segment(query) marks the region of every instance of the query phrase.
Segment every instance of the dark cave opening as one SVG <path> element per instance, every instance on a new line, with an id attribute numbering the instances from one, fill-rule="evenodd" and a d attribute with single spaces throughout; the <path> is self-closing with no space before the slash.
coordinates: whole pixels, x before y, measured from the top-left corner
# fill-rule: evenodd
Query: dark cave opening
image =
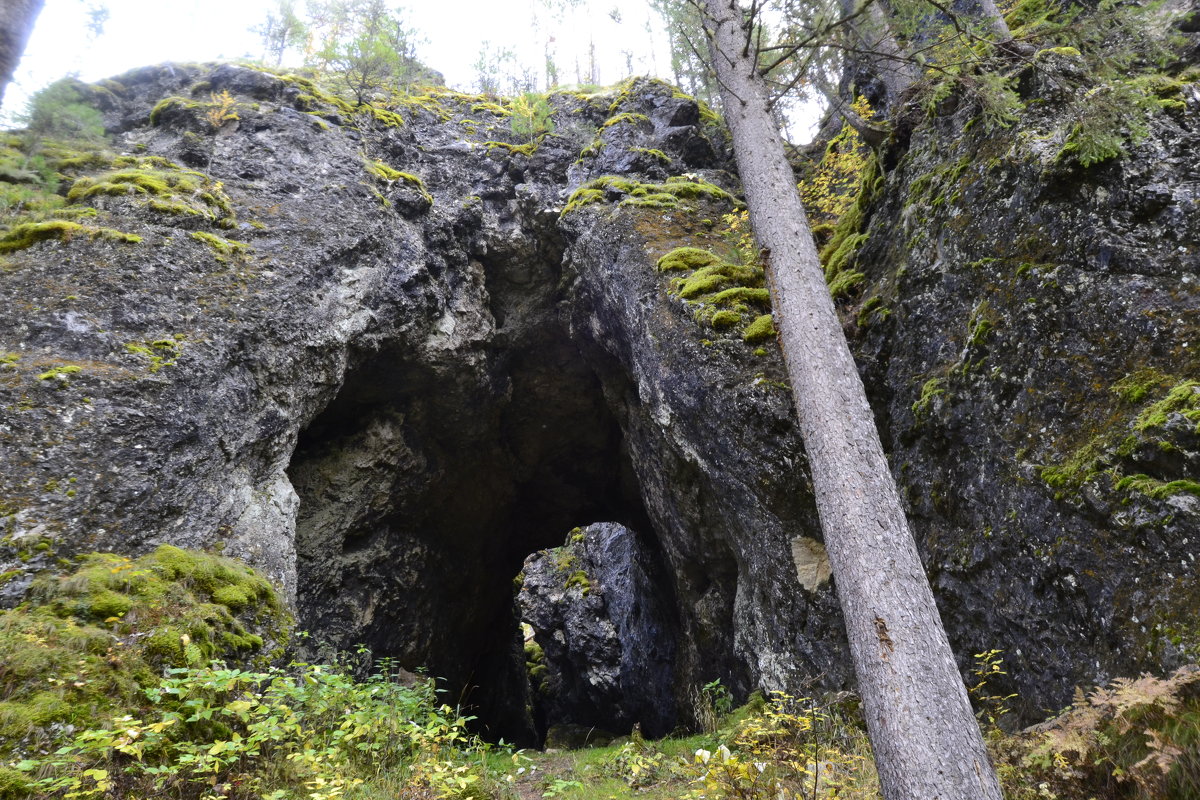
<path id="1" fill-rule="evenodd" d="M 565 334 L 551 329 L 526 348 L 456 357 L 442 363 L 416 362 L 397 349 L 359 355 L 334 400 L 303 431 L 288 472 L 301 501 L 297 526 L 299 623 L 317 638 L 342 649 L 365 643 L 377 656 L 390 656 L 409 669 L 422 668 L 444 680 L 445 700 L 469 707 L 487 737 L 525 745 L 538 744 L 549 719 L 535 726 L 512 581 L 529 554 L 561 544 L 570 530 L 603 519 L 649 535 L 654 531 L 642 502 L 619 421 L 606 403 L 600 381 Z"/>

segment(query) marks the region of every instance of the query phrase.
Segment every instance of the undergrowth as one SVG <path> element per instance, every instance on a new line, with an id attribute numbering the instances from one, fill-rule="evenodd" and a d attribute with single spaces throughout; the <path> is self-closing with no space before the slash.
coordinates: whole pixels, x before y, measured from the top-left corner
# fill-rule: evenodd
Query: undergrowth
<path id="1" fill-rule="evenodd" d="M 469 717 L 439 702 L 432 680 L 407 674 L 385 659 L 369 671 L 369 653 L 336 658 L 329 664 L 294 663 L 280 667 L 291 620 L 269 581 L 232 559 L 165 546 L 136 560 L 104 552 L 83 556 L 69 573 L 38 576 L 18 607 L 0 612 L 0 798 L 178 798 L 182 800 L 322 800 L 393 797 L 499 798 L 503 789 L 485 761 L 491 749 L 466 730 Z"/>

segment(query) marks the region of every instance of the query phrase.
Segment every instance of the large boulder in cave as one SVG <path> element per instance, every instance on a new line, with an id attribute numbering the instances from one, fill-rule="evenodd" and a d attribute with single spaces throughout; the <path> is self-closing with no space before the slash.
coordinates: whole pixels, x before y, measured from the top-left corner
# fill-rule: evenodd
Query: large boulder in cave
<path id="1" fill-rule="evenodd" d="M 540 670 L 534 677 L 534 708 L 537 719 L 625 733 L 637 724 L 646 735 L 661 736 L 675 728 L 677 719 L 673 669 L 675 652 L 673 611 L 666 581 L 652 551 L 634 531 L 615 523 L 597 523 L 572 531 L 565 545 L 532 554 L 525 562 L 517 602 L 522 620 L 532 628 Z"/>
<path id="2" fill-rule="evenodd" d="M 114 147 L 64 165 L 77 226 L 31 229 L 0 268 L 0 562 L 5 602 L 16 602 L 31 573 L 86 550 L 146 553 L 161 543 L 223 551 L 260 567 L 281 585 L 305 628 L 338 647 L 362 642 L 408 668 L 427 667 L 497 735 L 534 740 L 512 583 L 528 554 L 559 544 L 571 527 L 612 519 L 649 543 L 664 590 L 651 622 L 675 643 L 670 690 L 686 722 L 689 690 L 718 678 L 735 691 L 853 682 L 781 356 L 769 332 L 762 279 L 723 234 L 739 188 L 722 129 L 703 107 L 659 81 L 635 80 L 607 92 L 551 94 L 556 129 L 534 149 L 512 141 L 505 117 L 480 98 L 439 90 L 385 110 L 358 113 L 303 79 L 242 68 L 175 65 L 141 68 L 97 89 Z M 1197 658 L 1195 551 L 1200 541 L 1193 382 L 1200 374 L 1198 98 L 1194 85 L 1124 158 L 1085 168 L 1056 157 L 1061 108 L 1031 102 L 1020 135 L 970 124 L 970 103 L 930 120 L 908 121 L 887 151 L 853 261 L 862 284 L 840 304 L 950 637 L 966 670 L 971 653 L 1000 647 L 1027 716 L 1067 703 L 1073 687 Z M 685 260 L 664 258 L 682 246 L 707 251 L 732 292 L 718 309 Z M 204 99 L 217 81 L 237 98 L 239 120 L 216 134 L 203 121 Z M 131 189 L 129 172 L 153 174 L 157 194 Z"/>

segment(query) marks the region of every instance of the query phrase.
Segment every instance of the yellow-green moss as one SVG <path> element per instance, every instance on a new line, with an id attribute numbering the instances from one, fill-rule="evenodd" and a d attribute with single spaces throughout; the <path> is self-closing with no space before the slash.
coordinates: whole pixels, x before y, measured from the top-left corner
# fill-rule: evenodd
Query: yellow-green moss
<path id="1" fill-rule="evenodd" d="M 569 589 L 575 587 L 580 588 L 583 595 L 588 595 L 591 587 L 591 582 L 586 572 L 582 570 L 576 570 L 566 579 L 565 588 Z"/>
<path id="2" fill-rule="evenodd" d="M 662 191 L 676 196 L 681 199 L 704 199 L 737 205 L 738 201 L 734 196 L 717 186 L 701 179 L 681 176 L 674 176 L 667 179 L 666 183 L 661 187 Z"/>
<path id="3" fill-rule="evenodd" d="M 773 318 L 771 314 L 763 314 L 758 317 L 746 327 L 742 337 L 745 342 L 749 344 L 755 344 L 774 339 L 777 333 L 773 323 Z"/>
<path id="4" fill-rule="evenodd" d="M 911 409 L 915 417 L 920 421 L 929 415 L 936 397 L 945 395 L 944 378 L 936 377 L 928 380 L 924 383 L 919 397 L 912 405 Z"/>
<path id="5" fill-rule="evenodd" d="M 741 315 L 737 312 L 729 310 L 722 310 L 713 314 L 709 320 L 712 327 L 717 330 L 727 330 L 736 327 L 741 321 Z"/>
<path id="6" fill-rule="evenodd" d="M 366 104 L 359 107 L 358 112 L 367 114 L 375 121 L 388 128 L 392 128 L 403 127 L 406 123 L 402 116 L 396 113 L 378 107 L 372 104 Z"/>
<path id="7" fill-rule="evenodd" d="M 364 163 L 368 171 L 375 177 L 388 183 L 403 182 L 413 186 L 431 206 L 433 202 L 433 197 L 428 191 L 422 179 L 415 175 L 397 170 L 377 160 L 367 159 Z"/>
<path id="8" fill-rule="evenodd" d="M 138 158 L 139 167 L 122 169 L 93 177 L 87 176 L 77 179 L 67 194 L 67 199 L 72 202 L 96 196 L 128 196 L 142 198 L 152 210 L 170 214 L 201 215 L 224 227 L 231 227 L 235 224 L 236 216 L 230 200 L 219 183 L 214 183 L 201 173 L 177 168 L 171 162 L 155 157 Z"/>
<path id="9" fill-rule="evenodd" d="M 768 290 L 764 288 L 734 287 L 722 291 L 712 296 L 711 301 L 714 305 L 729 305 L 743 302 L 766 306 L 770 306 L 770 295 Z"/>
<path id="10" fill-rule="evenodd" d="M 131 167 L 141 169 L 183 170 L 180 166 L 161 156 L 121 156 L 114 159 L 110 165 L 114 168 L 121 169 Z"/>
<path id="11" fill-rule="evenodd" d="M 128 243 L 139 243 L 143 239 L 139 236 L 107 228 L 88 226 L 65 220 L 50 220 L 41 222 L 29 222 L 16 225 L 0 238 L 0 253 L 9 253 L 30 247 L 40 242 L 52 239 L 68 241 L 74 237 L 83 237 Z"/>
<path id="12" fill-rule="evenodd" d="M 614 116 L 607 120 L 602 126 L 602 130 L 620 124 L 639 124 L 645 122 L 649 123 L 649 117 L 644 114 L 638 113 L 622 113 Z"/>
<path id="13" fill-rule="evenodd" d="M 540 144 L 540 140 L 522 144 L 515 144 L 499 141 L 488 141 L 483 144 L 489 151 L 493 149 L 501 149 L 513 154 L 518 154 L 528 157 L 532 156 Z"/>
<path id="14" fill-rule="evenodd" d="M 173 108 L 188 109 L 195 109 L 199 107 L 199 103 L 188 99 L 176 96 L 165 98 L 157 103 L 153 108 L 149 117 L 149 122 L 151 126 L 155 126 L 159 124 L 163 114 Z"/>
<path id="15" fill-rule="evenodd" d="M 665 165 L 669 166 L 672 162 L 671 158 L 662 151 L 655 149 L 639 147 L 630 147 L 630 151 L 647 156 Z"/>
<path id="16" fill-rule="evenodd" d="M 511 116 L 511 112 L 495 102 L 476 102 L 470 108 L 471 113 L 489 113 L 499 117 L 507 117 Z"/>
<path id="17" fill-rule="evenodd" d="M 1041 466 L 1040 476 L 1046 484 L 1064 493 L 1075 490 L 1088 481 L 1107 475 L 1116 489 L 1141 493 L 1153 499 L 1160 499 L 1183 492 L 1193 493 L 1191 480 L 1163 480 L 1142 474 L 1124 475 L 1120 460 L 1149 445 L 1166 451 L 1174 447 L 1165 426 L 1175 414 L 1187 422 L 1197 424 L 1193 431 L 1200 432 L 1200 382 L 1188 380 L 1178 382 L 1155 369 L 1147 368 L 1127 376 L 1113 386 L 1113 392 L 1128 406 L 1146 405 L 1139 410 L 1135 408 L 1117 414 L 1089 439 L 1068 453 L 1060 463 Z M 1160 400 L 1144 404 L 1150 393 L 1165 390 Z"/>
<path id="18" fill-rule="evenodd" d="M 109 710 L 134 707 L 143 699 L 142 689 L 156 680 L 163 667 L 185 665 L 194 659 L 238 657 L 258 665 L 265 664 L 267 640 L 278 646 L 285 641 L 291 622 L 271 584 L 248 567 L 228 559 L 165 545 L 135 560 L 105 552 L 83 556 L 72 573 L 36 577 L 21 606 L 0 613 L 0 758 L 7 756 L 29 735 L 51 745 L 66 725 L 90 724 Z"/>
<path id="19" fill-rule="evenodd" d="M 729 284 L 754 287 L 760 287 L 764 279 L 763 270 L 756 265 L 737 265 L 729 263 L 718 263 L 699 268 L 685 279 L 678 279 L 673 283 L 679 296 L 685 299 L 691 299 L 700 295 L 713 293 L 722 286 Z"/>
<path id="20" fill-rule="evenodd" d="M 831 296 L 836 299 L 850 294 L 851 292 L 865 281 L 865 275 L 861 272 L 850 270 L 843 270 L 836 273 L 834 277 L 828 285 Z"/>
<path id="21" fill-rule="evenodd" d="M 100 151 L 93 151 L 77 155 L 51 159 L 52 168 L 62 172 L 109 167 L 110 163 L 115 163 L 111 154 Z"/>
<path id="22" fill-rule="evenodd" d="M 680 176 L 668 179 L 665 184 L 648 184 L 616 176 L 603 176 L 585 184 L 573 193 L 563 213 L 567 213 L 585 205 L 609 199 L 619 200 L 619 206 L 659 210 L 670 210 L 680 206 L 680 200 L 700 200 L 736 204 L 736 199 L 719 187 L 701 180 Z"/>
<path id="23" fill-rule="evenodd" d="M 162 368 L 174 365 L 181 353 L 186 338 L 185 334 L 177 334 L 173 337 L 150 341 L 128 342 L 123 346 L 127 353 L 148 357 L 149 361 L 148 371 L 153 374 L 159 372 Z"/>
<path id="24" fill-rule="evenodd" d="M 44 381 L 78 373 L 83 369 L 77 365 L 64 365 L 46 371 L 36 376 L 38 380 Z"/>
<path id="25" fill-rule="evenodd" d="M 206 244 L 220 257 L 238 256 L 249 252 L 251 246 L 246 243 L 221 237 L 204 231 L 194 231 L 189 234 L 191 238 Z"/>
<path id="26" fill-rule="evenodd" d="M 829 239 L 820 252 L 820 258 L 831 294 L 835 298 L 848 295 L 865 280 L 864 274 L 848 268 L 868 237 L 865 231 L 866 214 L 870 204 L 882 185 L 881 169 L 877 158 L 866 158 L 859 180 L 855 199 L 841 215 L 833 229 Z M 910 190 L 913 195 L 918 194 L 915 186 Z"/>
<path id="27" fill-rule="evenodd" d="M 581 187 L 572 193 L 562 213 L 565 215 L 590 204 L 603 202 L 605 198 L 604 192 L 600 189 L 585 187 Z"/>
<path id="28" fill-rule="evenodd" d="M 1134 430 L 1141 432 L 1156 427 L 1164 426 L 1172 414 L 1178 414 L 1190 422 L 1200 423 L 1200 381 L 1188 380 L 1173 386 L 1163 399 L 1152 404 L 1139 414 L 1135 421 Z"/>
<path id="29" fill-rule="evenodd" d="M 1187 493 L 1200 497 L 1200 482 L 1187 479 L 1183 479 L 1167 482 L 1159 480 L 1143 474 L 1136 474 L 1123 477 L 1115 483 L 1115 489 L 1119 491 L 1135 491 L 1155 499 L 1163 499 L 1178 494 Z"/>
<path id="30" fill-rule="evenodd" d="M 635 207 L 662 210 L 669 210 L 678 207 L 679 201 L 675 195 L 662 192 L 646 192 L 646 193 L 631 195 L 621 200 L 620 205 L 627 207 Z"/>
<path id="31" fill-rule="evenodd" d="M 693 247 L 682 247 L 671 251 L 660 258 L 657 262 L 658 269 L 662 271 L 685 270 L 702 268 L 720 262 L 720 258 L 708 251 Z"/>

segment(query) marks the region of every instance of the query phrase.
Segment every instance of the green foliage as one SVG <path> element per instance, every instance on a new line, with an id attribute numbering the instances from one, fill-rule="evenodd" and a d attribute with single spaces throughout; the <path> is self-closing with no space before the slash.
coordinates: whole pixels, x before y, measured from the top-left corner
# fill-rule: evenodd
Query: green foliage
<path id="1" fill-rule="evenodd" d="M 858 133 L 848 125 L 844 125 L 839 134 L 829 141 L 821 161 L 798 185 L 806 212 L 814 224 L 836 223 L 852 206 L 860 190 L 862 178 L 871 157 L 870 149 L 863 143 Z M 864 98 L 858 97 L 852 105 L 852 110 L 865 119 L 870 119 L 875 115 Z"/>
<path id="2" fill-rule="evenodd" d="M 720 744 L 712 750 L 699 748 L 684 773 L 691 777 L 694 788 L 684 796 L 696 800 L 702 798 L 745 798 L 749 800 L 773 800 L 779 798 L 830 797 L 852 798 L 877 796 L 877 782 L 868 757 L 864 731 L 848 723 L 841 710 L 775 692 L 761 711 L 742 720 L 733 732 L 729 744 Z"/>
<path id="3" fill-rule="evenodd" d="M 1000 650 L 993 649 L 974 655 L 975 663 L 971 671 L 973 682 L 967 688 L 970 697 L 977 708 L 976 714 L 984 730 L 990 732 L 999 730 L 1000 720 L 1011 711 L 1010 702 L 1018 696 L 1014 694 L 1003 695 L 993 694 L 994 689 L 992 683 L 997 677 L 1006 676 Z"/>
<path id="4" fill-rule="evenodd" d="M 513 98 L 510 102 L 509 124 L 514 134 L 531 144 L 544 135 L 554 130 L 554 123 L 552 117 L 553 110 L 548 101 L 548 95 L 528 92 Z"/>
<path id="5" fill-rule="evenodd" d="M 320 42 L 313 64 L 329 72 L 338 89 L 352 95 L 359 106 L 368 103 L 376 93 L 387 87 L 407 88 L 422 74 L 415 57 L 416 32 L 405 25 L 400 12 L 384 0 L 333 0 L 318 5 L 313 26 Z"/>
<path id="6" fill-rule="evenodd" d="M 298 11 L 296 0 L 276 0 L 274 6 L 268 13 L 267 17 L 256 29 L 262 39 L 265 55 L 277 65 L 281 63 L 286 52 L 291 48 L 303 45 L 307 34 L 307 26 Z"/>
<path id="7" fill-rule="evenodd" d="M 70 727 L 87 728 L 107 716 L 139 707 L 143 688 L 152 685 L 163 666 L 182 666 L 208 658 L 236 656 L 246 660 L 266 660 L 268 640 L 278 647 L 286 638 L 290 621 L 271 585 L 247 567 L 231 560 L 163 545 L 137 561 L 108 553 L 84 556 L 71 574 L 38 576 L 20 606 L 0 613 L 0 756 L 45 752 L 61 744 Z M 232 589 L 238 592 L 238 607 L 226 605 Z"/>
<path id="8" fill-rule="evenodd" d="M 375 796 L 470 797 L 481 781 L 480 771 L 467 760 L 486 748 L 465 729 L 468 718 L 437 702 L 432 682 L 424 679 L 405 687 L 399 670 L 386 659 L 365 681 L 355 681 L 346 667 L 293 664 L 289 668 L 252 672 L 215 664 L 171 669 L 145 691 L 147 701 L 137 714 L 116 714 L 103 725 L 82 729 L 51 755 L 18 762 L 17 769 L 40 777 L 36 786 L 53 797 L 101 798 L 116 788 L 124 796 L 220 796 L 286 798 L 302 796 L 316 800 Z"/>
<path id="9" fill-rule="evenodd" d="M 882 186 L 881 165 L 876 157 L 868 157 L 857 177 L 857 188 L 852 201 L 838 217 L 831 236 L 819 254 L 831 295 L 834 299 L 848 295 L 866 279 L 863 274 L 850 268 L 858 250 L 868 237 L 865 231 L 867 214 L 870 204 Z"/>
<path id="10" fill-rule="evenodd" d="M 29 102 L 27 111 L 22 121 L 27 126 L 27 135 L 36 140 L 51 138 L 79 140 L 98 140 L 105 134 L 101 112 L 87 102 L 89 96 L 88 88 L 70 77 L 56 82 L 35 94 Z"/>
<path id="11" fill-rule="evenodd" d="M 697 725 L 702 732 L 712 734 L 717 732 L 721 719 L 733 709 L 733 695 L 718 678 L 701 686 L 699 692 L 694 699 L 693 706 Z"/>

